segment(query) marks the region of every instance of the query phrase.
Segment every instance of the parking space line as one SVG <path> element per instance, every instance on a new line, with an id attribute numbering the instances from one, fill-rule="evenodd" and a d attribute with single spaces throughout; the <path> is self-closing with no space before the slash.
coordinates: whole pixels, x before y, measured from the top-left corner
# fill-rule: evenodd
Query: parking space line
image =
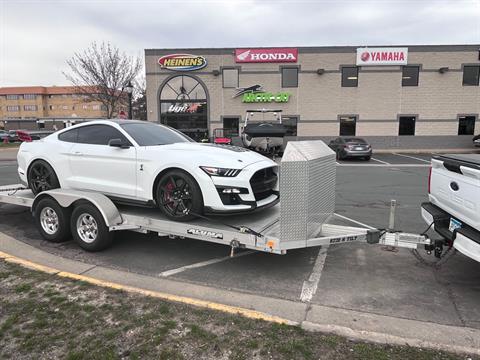
<path id="1" fill-rule="evenodd" d="M 419 161 L 425 162 L 430 164 L 430 161 L 428 161 L 424 159 L 418 158 L 413 156 L 407 155 L 396 153 L 391 153 L 394 155 L 400 156 L 412 159 Z"/>
<path id="2" fill-rule="evenodd" d="M 335 216 L 348 221 L 356 224 L 361 226 L 372 230 L 376 228 L 373 227 L 358 221 L 345 216 L 341 215 L 337 213 L 334 213 L 334 217 Z"/>
<path id="3" fill-rule="evenodd" d="M 371 161 L 372 160 L 382 163 L 382 164 L 391 165 L 390 163 L 380 160 L 379 160 L 375 158 L 371 157 Z"/>
<path id="4" fill-rule="evenodd" d="M 189 265 L 183 266 L 179 268 L 168 270 L 158 274 L 158 276 L 162 277 L 166 277 L 183 272 L 190 269 L 198 268 L 218 263 L 231 259 L 232 259 L 232 257 L 228 256 L 224 256 L 226 257 L 217 258 Z M 251 251 L 247 251 L 236 254 L 233 258 L 238 258 L 239 257 L 248 255 L 257 252 L 253 250 Z"/>
<path id="5" fill-rule="evenodd" d="M 329 245 L 321 247 L 311 273 L 308 280 L 304 281 L 301 292 L 300 299 L 303 302 L 310 302 L 312 298 L 315 294 L 317 290 L 318 284 L 319 283 L 324 266 L 326 258 Z"/>

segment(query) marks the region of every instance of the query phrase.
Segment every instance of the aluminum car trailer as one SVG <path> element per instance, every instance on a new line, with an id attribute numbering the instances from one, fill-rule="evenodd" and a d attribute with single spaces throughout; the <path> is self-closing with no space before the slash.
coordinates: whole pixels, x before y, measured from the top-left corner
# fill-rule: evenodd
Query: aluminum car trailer
<path id="1" fill-rule="evenodd" d="M 43 192 L 36 196 L 22 185 L 0 186 L 0 203 L 13 204 L 30 208 L 39 231 L 49 241 L 58 242 L 73 237 L 82 248 L 92 251 L 100 250 L 110 245 L 114 231 L 128 230 L 144 233 L 154 232 L 161 236 L 196 239 L 230 246 L 232 255 L 237 247 L 279 254 L 283 254 L 292 249 L 343 243 L 362 242 L 412 248 L 416 249 L 420 245 L 431 246 L 431 240 L 424 235 L 395 232 L 393 228 L 394 207 L 392 207 L 390 230 L 375 229 L 334 213 L 336 165 L 334 152 L 321 141 L 288 142 L 280 167 L 280 185 L 281 203 L 271 208 L 239 216 L 217 217 L 201 217 L 189 222 L 178 222 L 166 219 L 158 209 L 116 204 L 105 195 L 94 192 L 63 189 L 56 189 Z M 348 221 L 358 226 L 340 225 L 339 221 Z"/>

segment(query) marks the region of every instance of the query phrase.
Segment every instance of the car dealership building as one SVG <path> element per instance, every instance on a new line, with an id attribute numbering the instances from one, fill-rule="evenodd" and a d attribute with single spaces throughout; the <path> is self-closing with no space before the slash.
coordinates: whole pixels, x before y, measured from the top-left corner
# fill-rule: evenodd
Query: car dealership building
<path id="1" fill-rule="evenodd" d="M 431 149 L 472 147 L 472 135 L 480 133 L 479 115 L 480 111 L 480 45 L 430 45 L 432 46 L 350 47 L 227 48 L 193 49 L 145 49 L 148 120 L 173 126 L 197 139 L 214 136 L 215 130 L 221 128 L 236 132 L 244 120 L 247 111 L 260 109 L 281 110 L 283 121 L 288 127 L 290 136 L 297 139 L 316 138 L 327 139 L 341 135 L 364 137 L 377 148 Z"/>

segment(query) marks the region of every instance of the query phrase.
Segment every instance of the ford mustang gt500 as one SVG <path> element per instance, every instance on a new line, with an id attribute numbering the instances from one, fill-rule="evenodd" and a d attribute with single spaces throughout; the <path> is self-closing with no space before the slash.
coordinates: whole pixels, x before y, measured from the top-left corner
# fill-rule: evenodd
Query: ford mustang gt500
<path id="1" fill-rule="evenodd" d="M 238 147 L 196 143 L 181 133 L 168 127 L 143 121 L 113 120 L 96 120 L 64 129 L 37 141 L 22 143 L 18 155 L 18 171 L 21 181 L 29 187 L 34 194 L 57 188 L 93 191 L 103 193 L 114 201 L 145 205 L 157 205 L 169 219 L 186 221 L 204 213 L 233 213 L 246 212 L 275 205 L 279 201 L 278 184 L 278 168 L 276 163 L 254 152 Z"/>

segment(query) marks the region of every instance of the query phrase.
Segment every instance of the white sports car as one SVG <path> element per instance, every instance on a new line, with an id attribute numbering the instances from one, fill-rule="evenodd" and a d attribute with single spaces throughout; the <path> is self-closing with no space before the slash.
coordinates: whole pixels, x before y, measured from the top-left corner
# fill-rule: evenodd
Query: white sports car
<path id="1" fill-rule="evenodd" d="M 216 213 L 224 214 L 246 212 L 275 205 L 279 201 L 278 168 L 275 162 L 254 152 L 238 147 L 196 143 L 181 133 L 169 127 L 143 121 L 113 120 L 97 120 L 64 129 L 38 141 L 22 143 L 18 155 L 18 171 L 21 181 L 31 189 L 34 194 L 54 188 L 84 190 L 100 192 L 114 200 L 133 204 L 158 206 L 168 218 L 183 221 L 190 220 L 197 215 Z"/>

